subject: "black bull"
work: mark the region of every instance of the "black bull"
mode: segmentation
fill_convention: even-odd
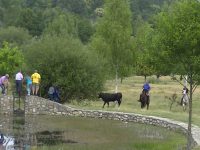
[[[108,108],[109,106],[109,102],[112,102],[117,101],[118,103],[118,108],[120,106],[122,99],[122,93],[99,93],[98,99],[99,98],[101,98],[104,102],[103,107],[103,109],[105,105],[107,102]]]

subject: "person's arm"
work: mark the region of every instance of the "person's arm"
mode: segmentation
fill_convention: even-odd
[[[8,89],[8,79],[5,79],[3,82],[3,83],[6,89],[7,87]]]

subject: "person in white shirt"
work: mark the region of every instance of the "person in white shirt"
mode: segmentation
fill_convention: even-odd
[[[16,87],[16,92],[19,96],[20,97],[22,92],[22,88],[23,76],[21,72],[21,70],[15,75]]]

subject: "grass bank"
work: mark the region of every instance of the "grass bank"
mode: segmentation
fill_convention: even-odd
[[[115,104],[116,103],[111,103],[109,108],[105,106],[104,110],[110,111],[114,111],[129,112],[142,114],[147,115],[157,116],[165,118],[168,118],[187,123],[188,121],[188,109],[185,111],[183,111],[182,107],[176,103],[174,103],[171,110],[170,109],[170,101],[167,97],[171,97],[175,92],[177,95],[177,101],[181,101],[180,100],[182,96],[182,90],[183,86],[178,83],[179,82],[174,81],[169,77],[162,77],[158,80],[157,81],[156,77],[151,77],[147,79],[150,81],[151,88],[150,95],[151,99],[150,106],[149,110],[143,109],[140,108],[140,103],[137,101],[141,92],[143,83],[144,83],[144,77],[138,76],[132,76],[134,77],[125,78],[122,83],[119,83],[119,91],[122,92],[123,96],[123,100],[119,110],[117,108]],[[192,124],[194,124],[200,127],[200,118],[199,116],[200,112],[199,105],[200,107],[200,102],[199,98],[200,94],[200,89],[198,86],[197,88],[193,95],[193,103],[192,120]],[[87,109],[98,110],[102,110],[103,101],[99,100],[95,101],[91,101],[87,100],[89,101],[84,101],[80,103],[73,102],[70,105],[81,108]],[[105,87],[105,91],[108,92],[114,92],[115,88],[115,80],[111,80],[106,83]]]
[[[113,111],[131,112],[136,113],[147,115],[151,115],[156,116],[169,118],[187,123],[188,121],[188,110],[184,111],[183,110],[181,106],[176,103],[174,103],[171,110],[170,109],[170,101],[167,97],[171,97],[175,92],[177,95],[177,101],[181,101],[180,100],[182,96],[182,88],[183,88],[180,84],[175,81],[173,81],[168,77],[161,77],[158,82],[155,77],[153,77],[149,78],[151,87],[150,95],[150,99],[151,101],[149,110],[143,109],[140,108],[140,103],[137,101],[142,90],[142,86],[144,82],[144,78],[139,76],[133,76],[135,77],[131,77],[124,79],[122,83],[119,83],[119,91],[123,93],[123,98],[122,103],[119,110],[117,108],[115,104],[115,103],[110,102],[110,107],[105,107],[104,110]],[[200,94],[200,88],[197,88],[193,96],[193,114],[192,123],[196,125],[200,126],[200,120],[199,116],[200,112],[199,105],[200,107],[200,102],[199,98]],[[81,108],[90,109],[101,110],[102,108],[103,102],[102,100],[92,101],[87,100],[80,103],[73,101],[70,105]],[[105,92],[114,92],[115,86],[115,81],[110,80],[106,83],[105,88]]]

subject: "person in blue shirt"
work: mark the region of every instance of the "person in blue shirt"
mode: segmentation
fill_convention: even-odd
[[[147,96],[147,97],[149,101],[149,92],[151,88],[148,81],[147,81],[143,84],[143,88],[142,86],[143,90],[142,93],[144,92]],[[141,96],[142,94],[140,94],[140,97],[138,101],[140,102],[141,100]]]
[[[148,95],[149,95],[149,92],[151,88],[148,81],[144,83],[143,87],[143,91]]]
[[[31,77],[27,74],[25,78],[26,81],[26,85],[27,95],[30,96],[31,92],[32,81]]]

